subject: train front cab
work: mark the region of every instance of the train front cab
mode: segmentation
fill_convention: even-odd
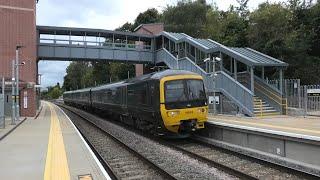
[[[165,77],[160,80],[160,108],[161,114],[165,127],[170,131],[174,133],[183,134],[188,134],[193,131],[204,128],[204,123],[207,121],[208,109],[207,101],[202,77],[198,75],[179,75],[177,76],[171,76]]]

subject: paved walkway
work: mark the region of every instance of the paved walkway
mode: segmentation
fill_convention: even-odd
[[[61,110],[56,106],[50,103],[43,103],[43,107],[42,111],[37,119],[29,118],[0,142],[0,179],[8,179],[13,180],[28,179],[32,180],[41,179],[77,179],[82,175],[90,175],[94,179],[106,179],[105,171],[100,169],[99,163],[96,160],[81,138],[71,122]]]
[[[218,122],[238,125],[250,127],[253,127],[266,129],[286,132],[307,135],[316,136],[320,136],[320,117],[311,116],[303,117],[296,117],[280,115],[281,116],[266,117],[262,118],[258,117],[242,117],[223,115],[216,115],[218,116],[209,115],[208,120],[214,122]]]

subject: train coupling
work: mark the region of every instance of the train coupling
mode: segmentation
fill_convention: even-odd
[[[181,132],[185,132],[196,131],[197,127],[197,121],[195,120],[183,120],[185,121],[181,121],[180,124],[179,131]]]

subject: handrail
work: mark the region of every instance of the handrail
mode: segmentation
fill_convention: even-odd
[[[222,73],[223,74],[230,79],[235,83],[241,87],[243,89],[252,95],[254,95],[252,91],[251,91],[246,87],[244,85],[237,81],[228,74],[223,71],[219,71],[216,73]]]
[[[254,78],[268,87],[280,94],[283,94],[280,92],[281,91],[276,88],[272,86],[259,77],[255,75]]]
[[[261,99],[259,100],[260,104],[260,117],[262,118],[263,117],[263,113],[262,108],[263,110],[262,105],[263,107],[262,102],[262,100]]]
[[[255,87],[260,93],[264,94],[264,95],[275,103],[279,105],[280,106],[278,106],[280,110],[283,109],[287,110],[288,109],[287,98],[284,98],[277,95],[266,88],[262,85],[258,83],[255,83]],[[285,111],[285,114],[287,114],[287,111]]]
[[[122,46],[126,48],[139,49],[145,49],[149,50],[151,49],[151,45],[126,43],[101,42],[95,41],[89,41],[77,40],[59,39],[58,39],[40,38],[39,41],[40,44],[47,44],[64,45],[77,45],[73,43],[80,43],[82,44],[78,44],[82,46],[88,46],[88,44],[96,44],[96,46],[101,46],[110,45],[114,47],[118,45]],[[42,41],[53,41],[51,42],[40,42]],[[58,42],[68,42],[66,43],[56,43]],[[133,48],[129,46],[134,46],[134,48]]]
[[[252,91],[251,91],[239,82],[226,73],[222,71],[217,71],[217,75],[214,80],[212,73],[208,73],[200,67],[188,57],[184,57],[179,59],[178,58],[179,64],[179,69],[183,69],[191,71],[199,74],[203,77],[206,87],[207,88],[215,91],[219,90],[221,92],[237,104],[238,107],[250,115],[253,115],[253,97],[254,95]],[[176,66],[173,60],[177,61],[177,58],[172,55],[169,51],[164,48],[162,48],[156,51],[157,55],[156,61],[162,60],[171,68]],[[215,90],[213,85],[214,81],[216,81]],[[166,59],[165,56],[169,56]]]
[[[266,88],[261,85],[257,83],[254,85],[257,85],[261,87],[263,89],[259,89],[257,86],[257,90],[258,88],[263,94],[267,95],[268,94],[264,93],[266,91],[270,93],[275,96],[275,97],[279,99],[279,101],[283,101],[281,100],[286,99],[275,94]],[[272,99],[275,101],[277,100]],[[268,97],[270,97],[269,95]]]

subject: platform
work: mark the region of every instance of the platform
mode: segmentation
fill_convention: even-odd
[[[304,116],[296,117],[282,115],[269,117],[244,117],[224,115],[209,115],[208,121],[216,123],[225,124],[226,126],[230,125],[234,126],[238,126],[242,128],[252,128],[263,131],[264,130],[269,130],[270,134],[272,132],[276,133],[277,132],[287,133],[289,135],[294,135],[294,134],[298,135],[312,136],[319,137],[319,141],[320,139],[320,117],[314,116],[310,116],[302,117]]]
[[[62,110],[52,103],[44,102],[42,111],[37,119],[29,118],[6,137],[0,141],[0,169],[1,179],[80,179],[90,177],[87,179],[110,179],[99,162],[72,123]]]

